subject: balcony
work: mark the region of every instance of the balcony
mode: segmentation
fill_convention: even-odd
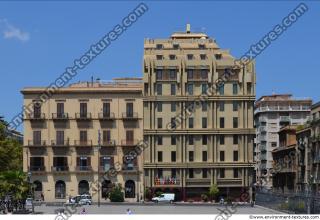
[[[111,120],[115,120],[115,114],[112,112],[100,112],[98,115],[99,120],[106,121]]]
[[[52,113],[52,119],[58,121],[64,121],[69,119],[69,117],[68,113]]]
[[[242,179],[240,178],[228,179],[221,178],[217,180],[217,184],[221,186],[237,186],[242,185]]]
[[[26,114],[26,119],[30,120],[39,121],[45,120],[45,114],[43,113],[28,113],[30,114]]]
[[[260,160],[267,160],[267,158],[266,154],[261,154],[260,156]]]
[[[92,119],[92,117],[91,113],[76,113],[75,116],[76,120],[81,121],[87,121]]]
[[[122,119],[125,120],[137,120],[138,118],[138,114],[137,112],[133,112],[129,113],[128,112],[124,112],[123,114],[122,112]]]
[[[46,146],[46,141],[36,140],[28,140],[28,145],[26,146],[33,147],[42,147]]]
[[[69,171],[69,167],[67,166],[52,166],[51,169],[52,172],[60,172],[58,173],[63,172],[68,172]]]
[[[46,168],[45,170],[45,166],[37,166],[31,165],[29,168],[30,171],[33,172],[45,172]]]
[[[267,141],[267,136],[265,135],[260,135],[259,140],[262,141]]]
[[[115,142],[115,140],[105,140],[107,141],[102,141],[101,146],[104,147],[112,147],[116,145]]]
[[[157,186],[175,186],[180,185],[180,180],[176,178],[170,177],[166,177],[162,178],[155,178],[154,181],[154,185]]]
[[[266,126],[260,126],[259,129],[260,132],[266,132],[267,130]]]
[[[130,164],[124,164],[122,167],[122,172],[125,173],[130,173],[128,174],[132,173],[136,173],[140,171],[139,170],[138,166],[134,166]]]
[[[280,122],[290,122],[290,116],[280,116],[279,120],[280,118]]]
[[[206,187],[211,185],[211,179],[209,178],[189,178],[187,179],[186,180],[186,185],[189,186],[202,186]]]
[[[199,73],[195,73],[191,76],[188,76],[187,79],[189,81],[203,81],[208,82],[208,74],[204,75],[206,76],[201,76],[201,74]]]
[[[309,106],[301,105],[302,106],[298,105],[300,106],[265,106],[257,108],[256,109],[254,112],[254,114],[261,112],[274,111],[306,111],[310,110],[310,108]]]
[[[260,151],[266,151],[267,149],[266,150],[266,145],[262,144],[264,145],[260,145],[259,147]]]
[[[60,147],[69,146],[69,140],[51,140],[51,146],[55,146]]]
[[[75,140],[74,142],[74,146],[77,147],[91,147],[92,145],[92,140]]]
[[[76,167],[75,171],[78,172],[92,172],[92,167],[90,166],[76,166]]]
[[[99,173],[104,173],[109,171],[111,167],[112,169],[114,166],[114,164],[110,164],[107,166],[99,166]]]
[[[121,140],[121,145],[124,146],[136,146],[138,144],[138,140],[134,139],[136,140],[129,140],[123,139],[125,140]]]

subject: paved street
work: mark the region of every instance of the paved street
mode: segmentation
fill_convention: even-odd
[[[108,205],[104,204],[99,207],[97,205],[85,206],[86,210],[88,214],[126,214],[126,209],[130,208],[134,214],[218,214],[222,211],[217,210],[219,209],[221,210],[225,209],[225,206],[215,205],[204,205],[176,204],[152,204],[148,205],[134,204],[130,204]],[[273,210],[258,206],[256,206],[253,208],[249,206],[238,206],[236,214],[282,214],[279,211]],[[35,208],[35,211],[47,214],[54,214],[56,209],[63,208],[60,206],[47,206],[43,205]],[[80,207],[77,208],[77,214],[83,209]]]

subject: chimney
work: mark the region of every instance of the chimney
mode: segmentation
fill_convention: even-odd
[[[186,27],[186,33],[190,33],[190,24],[187,24]]]

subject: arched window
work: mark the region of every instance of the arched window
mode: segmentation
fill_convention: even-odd
[[[81,182],[80,180],[78,187],[78,191],[79,195],[88,194],[89,194],[89,185],[88,181],[84,180],[82,180]]]
[[[135,185],[134,181],[130,180],[129,180],[125,182],[125,197],[128,198],[135,198]]]
[[[107,198],[107,197],[109,193],[112,189],[114,185],[110,180],[105,180],[102,182],[101,189],[101,197],[103,198]]]
[[[65,199],[66,197],[66,185],[64,181],[63,181],[60,180],[56,182],[55,187],[55,198],[58,199]]]

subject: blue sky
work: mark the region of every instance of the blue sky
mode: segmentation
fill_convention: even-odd
[[[139,2],[75,2],[0,2],[0,79],[1,90],[0,97],[1,101],[0,112],[8,121],[21,110],[22,102],[22,96],[19,91],[26,86],[47,86],[80,56],[94,43],[121,21]],[[251,45],[257,42],[297,6],[300,2],[260,2],[247,1],[228,2],[181,2],[152,2],[146,1],[149,11],[144,15],[73,79],[73,83],[80,80],[90,80],[91,76],[107,80],[117,77],[128,76],[142,76],[143,38],[167,38],[172,32],[185,30],[185,23],[191,23],[191,30],[205,30],[209,36],[214,37],[221,48],[230,48],[233,55],[239,57],[245,53]],[[319,94],[318,90],[320,75],[319,69],[320,33],[319,25],[320,17],[320,2],[305,2],[310,9],[292,26],[275,41],[256,59],[257,67],[257,97],[275,92],[280,93],[291,93],[298,97],[310,97],[319,102]]]

